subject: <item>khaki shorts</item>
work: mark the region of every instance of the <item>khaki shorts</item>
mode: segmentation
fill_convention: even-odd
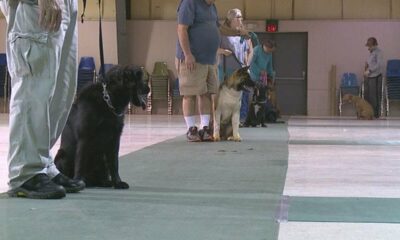
[[[194,71],[189,72],[184,64],[177,61],[177,69],[179,80],[179,88],[181,96],[193,96],[202,95],[208,93],[212,94],[216,94],[218,90],[219,84],[217,77],[217,70],[216,65],[207,65],[196,63]]]

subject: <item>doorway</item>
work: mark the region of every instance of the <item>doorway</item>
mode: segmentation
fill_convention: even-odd
[[[307,115],[307,84],[308,42],[308,33],[269,33],[261,32],[257,34],[261,42],[268,39],[273,40],[276,44],[276,49],[273,53],[273,68],[275,72],[275,76],[276,84],[278,105],[282,115]]]

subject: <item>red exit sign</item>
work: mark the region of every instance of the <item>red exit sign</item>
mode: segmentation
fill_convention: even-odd
[[[266,22],[266,32],[278,32],[278,27],[279,21],[275,19],[267,19]]]

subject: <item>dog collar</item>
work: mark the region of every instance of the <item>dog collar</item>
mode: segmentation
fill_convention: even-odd
[[[124,116],[124,112],[118,113],[116,111],[114,107],[111,102],[111,99],[106,87],[107,87],[106,83],[102,83],[103,89],[103,99],[106,103],[112,113],[118,117],[122,117]]]

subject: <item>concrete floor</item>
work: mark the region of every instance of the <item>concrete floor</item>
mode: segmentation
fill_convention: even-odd
[[[183,238],[174,239],[213,239],[321,240],[351,240],[355,239],[370,240],[384,239],[391,240],[400,238],[400,225],[376,222],[372,223],[361,223],[327,222],[322,215],[320,221],[310,222],[281,222],[279,228],[279,237],[267,234],[274,229],[266,223],[264,230],[257,227],[267,221],[269,211],[265,211],[264,215],[240,210],[244,206],[237,201],[252,200],[255,209],[263,198],[272,198],[265,192],[253,192],[263,186],[280,185],[277,181],[264,181],[269,179],[276,179],[274,172],[267,171],[260,179],[257,174],[238,190],[233,191],[235,178],[228,174],[222,174],[217,178],[209,173],[224,167],[222,160],[219,166],[214,162],[191,159],[202,171],[197,173],[187,165],[181,168],[182,162],[176,167],[185,172],[174,172],[172,165],[161,162],[150,169],[144,162],[139,161],[134,163],[135,182],[139,184],[136,195],[125,196],[129,199],[123,206],[135,205],[136,211],[144,217],[131,221],[138,228],[148,230],[131,239],[170,239],[177,224],[195,230],[196,237],[189,238],[186,231],[181,232]],[[289,139],[288,150],[288,167],[282,194],[294,199],[298,197],[349,198],[400,198],[400,119],[368,121],[360,121],[350,118],[314,118],[292,117],[288,124]],[[146,147],[183,135],[185,127],[181,116],[128,116],[121,144],[121,155],[124,160],[131,155],[145,157],[158,152]],[[0,115],[0,192],[6,191],[6,150],[8,146],[8,115]],[[254,139],[261,142],[264,138],[271,145],[280,126],[272,125],[260,134],[261,130],[244,130],[245,139],[241,144],[244,150],[250,149]],[[69,211],[73,211],[73,205],[81,200],[86,204],[100,196],[106,196],[112,193],[89,190],[67,202]],[[187,187],[194,182],[198,188],[224,187],[230,189],[229,196],[222,192],[214,191],[213,195],[201,195],[202,191],[188,192]],[[165,187],[155,188],[163,182],[186,191],[174,192],[166,198],[160,196],[160,191],[169,194]],[[153,212],[152,218],[136,205],[143,202],[156,201],[157,205],[146,209]],[[241,165],[227,165],[232,173],[239,176],[245,168]],[[218,212],[223,205],[218,199],[226,201],[226,208],[237,207],[237,212]],[[161,228],[151,232],[151,220],[158,222],[164,221]],[[168,211],[178,211],[178,219],[164,219]],[[193,201],[197,205],[210,205],[200,211],[188,207]],[[230,225],[229,220],[235,219],[231,224],[236,231],[232,230],[231,234],[221,230]],[[174,180],[174,174],[185,177],[189,184]],[[224,145],[217,145],[216,152],[220,154],[218,147],[230,148],[236,143],[228,143]],[[254,231],[245,232],[247,237],[238,238],[245,231],[239,226],[245,226]],[[6,202],[12,210],[19,200],[12,200]],[[251,159],[257,156],[255,152],[241,157],[245,159]],[[199,213],[199,218],[187,219],[189,213]],[[170,204],[174,203],[174,209],[166,209],[159,206]],[[0,222],[6,223],[8,215],[0,215]],[[263,162],[254,162],[256,168],[264,168]],[[162,175],[165,169],[172,171],[171,175]],[[32,211],[39,208],[28,202]],[[85,213],[83,220],[95,213]],[[230,218],[217,218],[219,213]],[[183,138],[179,138],[174,141],[185,143]],[[273,155],[278,153],[269,151],[264,154]],[[120,211],[120,216],[129,217],[124,212]],[[207,220],[211,224],[205,224],[199,220]],[[160,144],[160,148],[170,146]],[[176,163],[174,159],[170,159],[171,163]],[[85,196],[89,196],[89,200],[84,200]],[[349,211],[349,215],[358,213]],[[182,208],[175,204],[182,203]],[[215,222],[210,217],[215,215]],[[130,226],[119,226],[126,229]],[[153,195],[157,188],[157,196]],[[265,237],[259,237],[265,232]],[[243,191],[247,187],[249,191]],[[100,235],[97,239],[103,239]]]

